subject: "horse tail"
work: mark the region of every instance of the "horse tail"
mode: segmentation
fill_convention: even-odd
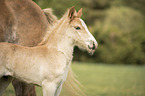
[[[71,66],[70,66],[67,78],[63,85],[63,90],[61,94],[63,94],[63,92],[67,93],[68,95],[69,96],[86,96],[85,93],[80,89],[84,87],[83,86],[77,79],[77,77],[73,72]]]

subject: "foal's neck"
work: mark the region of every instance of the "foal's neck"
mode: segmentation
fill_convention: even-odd
[[[68,27],[69,27],[69,23],[67,19],[61,18],[63,19],[60,19],[58,23],[55,25],[54,26],[51,31],[51,32],[45,41],[45,44],[43,44],[49,48],[50,47],[58,48],[57,49],[66,55],[70,57],[71,56],[72,58],[73,49],[74,47],[72,38],[68,37],[67,34],[68,33],[70,32],[66,32]]]
[[[62,37],[65,33],[67,29],[69,24],[66,18],[65,20],[64,17],[62,18],[50,29],[49,34],[50,35],[46,34],[44,37],[46,38],[43,38],[42,42],[39,42],[41,43],[37,45],[42,45],[53,46],[57,45],[57,44]]]
[[[59,42],[57,46],[58,50],[59,50],[64,53],[67,57],[71,58],[72,56],[74,47],[73,40],[66,35],[63,37],[62,38]]]

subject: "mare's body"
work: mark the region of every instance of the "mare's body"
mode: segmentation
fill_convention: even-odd
[[[47,20],[46,17],[40,7],[31,0],[0,0],[0,42],[7,42],[25,46],[35,46],[41,41],[43,36],[44,36],[45,32],[50,24]],[[14,80],[13,83],[14,86],[16,91],[16,96],[36,96],[35,91],[33,86]],[[9,84],[11,80],[11,78],[9,77],[5,77],[0,79],[0,95],[2,94],[5,89]]]

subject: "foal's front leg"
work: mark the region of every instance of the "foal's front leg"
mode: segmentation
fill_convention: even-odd
[[[55,92],[55,96],[59,96],[61,92],[62,88],[62,86],[63,82],[61,80],[60,85],[59,83]]]
[[[45,79],[42,83],[43,96],[55,96],[56,87],[57,87],[56,83],[54,82],[49,82],[46,80]]]

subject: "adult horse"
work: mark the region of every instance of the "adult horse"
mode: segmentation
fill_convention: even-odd
[[[34,3],[33,1],[29,0],[0,0],[0,42],[6,42],[13,43],[25,46],[36,46],[41,40],[44,35],[47,28],[50,24],[47,20],[46,17],[43,12],[39,7],[39,6]],[[16,91],[16,95],[19,96],[35,96],[34,87],[31,85],[30,85],[14,80],[13,83],[14,86]],[[10,82],[11,77],[3,77],[0,81],[2,81],[4,82],[0,83],[0,87],[1,91],[5,89],[8,85],[6,85],[4,84]],[[6,86],[3,86],[4,85]]]
[[[59,96],[64,82],[66,80],[69,69],[73,56],[72,57],[74,46],[77,46],[86,50],[91,54],[93,54],[98,45],[97,42],[87,28],[87,27],[83,20],[80,18],[82,14],[82,9],[79,10],[77,14],[73,6],[72,8],[68,10],[64,16],[58,21],[58,23],[53,26],[50,30],[50,35],[46,35],[44,39],[38,46],[32,47],[26,47],[14,44],[6,43],[0,43],[1,48],[0,49],[0,78],[5,75],[6,76],[8,75],[16,78],[27,83],[34,84],[40,86],[42,86],[43,92],[43,96]]]

